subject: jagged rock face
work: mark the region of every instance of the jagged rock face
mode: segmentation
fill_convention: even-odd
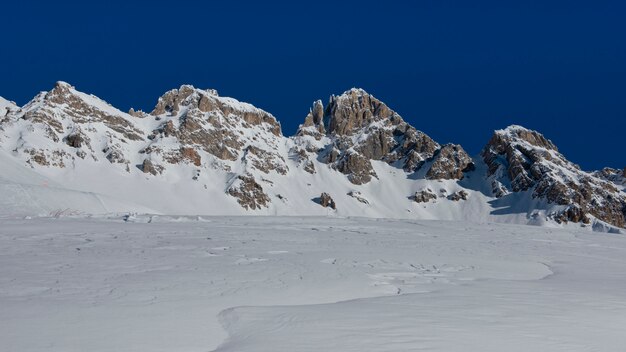
[[[430,168],[426,174],[426,179],[462,179],[464,176],[464,172],[470,171],[474,169],[474,164],[471,158],[460,145],[447,144],[437,151],[434,157],[434,160]]]
[[[130,120],[126,118],[121,114],[118,115],[98,108],[92,104],[88,103],[73,87],[66,83],[62,82],[58,82],[54,89],[44,95],[39,102],[39,106],[31,108],[25,108],[25,113],[21,118],[37,123],[44,123],[49,125],[57,133],[61,135],[65,132],[59,119],[69,118],[74,123],[83,124],[87,123],[100,122],[112,130],[121,134],[126,138],[130,140],[139,141],[144,140],[142,131],[134,126]],[[58,116],[59,113],[66,116]]]
[[[202,159],[198,152],[195,149],[187,147],[181,147],[178,151],[174,151],[164,155],[163,158],[166,161],[171,164],[189,163],[195,166],[200,167],[202,164]]]
[[[358,185],[368,183],[372,178],[377,176],[371,164],[370,160],[361,154],[349,151],[342,154],[332,165],[333,168],[347,175],[351,183]]]
[[[607,167],[599,171],[594,172],[593,175],[602,179],[612,182],[618,186],[622,188],[626,186],[626,167],[622,170],[615,169]]]
[[[314,101],[314,103],[309,113],[306,117],[304,123],[301,127],[298,132],[301,135],[311,135],[319,140],[326,132],[323,119],[324,117],[324,109],[323,104],[321,100]]]
[[[325,114],[328,121],[328,132],[332,134],[341,135],[351,135],[358,132],[364,128],[368,127],[374,122],[381,121],[385,121],[392,124],[398,124],[403,122],[401,118],[396,113],[389,109],[386,105],[364,91],[359,89],[352,89],[339,96],[332,96]]]
[[[151,115],[156,116],[167,114],[174,116],[187,112],[187,114],[198,115],[194,110],[197,110],[202,113],[211,113],[215,115],[221,115],[225,117],[234,116],[251,125],[258,125],[267,124],[266,128],[277,136],[281,136],[281,129],[280,125],[274,117],[270,114],[249,104],[239,102],[231,98],[223,98],[219,96],[216,90],[200,90],[188,85],[184,85],[177,89],[171,90],[165,94],[160,98]]]
[[[497,131],[483,150],[482,155],[488,167],[488,176],[494,187],[494,195],[501,197],[511,192],[531,191],[534,198],[544,199],[549,203],[563,206],[563,210],[553,216],[558,221],[566,220],[575,222],[588,221],[587,213],[614,226],[624,227],[626,223],[626,194],[618,190],[615,185],[589,173],[580,170],[578,166],[570,162],[561,154],[553,143],[535,131],[528,130],[520,126],[511,126],[506,129]],[[509,183],[511,189],[503,190]]]
[[[264,191],[262,186],[258,183],[252,175],[248,174],[244,175],[239,175],[233,184],[228,188],[227,193],[236,198],[240,205],[247,210],[249,209],[254,210],[261,209],[268,206],[271,201],[268,195]]]
[[[367,183],[376,176],[370,160],[381,160],[391,164],[400,161],[405,170],[411,172],[420,168],[425,161],[433,156],[440,146],[425,134],[417,130],[402,120],[400,116],[376,98],[361,89],[352,89],[339,96],[331,96],[328,106],[323,108],[321,101],[316,101],[298,132],[297,136],[312,136],[318,141],[326,137],[321,159],[348,176],[349,180],[355,184]]]
[[[246,162],[252,164],[254,168],[266,174],[273,170],[282,175],[286,175],[289,169],[288,168],[283,157],[274,152],[264,150],[251,145],[245,149],[244,157],[243,157]]]
[[[495,174],[501,166],[501,156],[505,157],[507,166],[506,170],[511,183],[511,187],[514,192],[527,190],[536,184],[543,174],[547,172],[549,167],[541,161],[545,161],[560,167],[579,168],[565,159],[558,151],[555,145],[537,132],[528,130],[520,126],[511,126],[504,130],[496,131],[487,145],[483,150],[483,158],[489,169],[489,175]]]
[[[160,98],[152,113],[162,123],[151,133],[150,151],[168,155],[175,155],[178,150],[171,150],[172,138],[181,148],[194,149],[197,153],[202,152],[224,161],[236,161],[242,157],[247,166],[265,173],[272,171],[285,174],[288,170],[285,160],[277,151],[282,139],[280,125],[272,115],[249,104],[243,103],[231,98],[219,97],[216,90],[200,90],[188,85],[184,85],[179,88],[169,91]],[[228,170],[230,166],[222,166]]]
[[[133,117],[118,110],[98,98],[76,91],[70,84],[58,82],[50,92],[42,92],[21,109],[14,107],[9,109],[10,113],[0,120],[0,135],[3,130],[9,134],[17,132],[21,137],[12,151],[21,153],[29,164],[42,166],[65,167],[73,165],[77,158],[82,159],[89,157],[95,161],[101,158],[116,162],[123,160],[128,161],[127,153],[122,146],[145,142],[145,132],[133,123]],[[51,142],[43,146],[41,136]],[[116,155],[110,155],[113,150]]]
[[[135,111],[134,108],[130,108],[128,114],[131,116],[141,118],[147,117],[150,115],[144,112],[145,111],[139,110]]]

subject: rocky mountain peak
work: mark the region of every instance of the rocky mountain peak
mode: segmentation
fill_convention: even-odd
[[[382,121],[386,124],[391,124],[396,125],[404,122],[399,115],[390,109],[382,102],[362,89],[358,88],[353,88],[338,96],[331,96],[330,100],[325,112],[326,124],[328,127],[328,133],[339,135],[352,135],[369,126],[375,122]]]
[[[71,104],[79,104],[80,99],[77,94],[75,87],[68,83],[63,81],[57,81],[54,86],[53,89],[47,92],[44,97],[44,101],[51,102],[57,104],[62,104],[66,103]]]
[[[131,116],[120,111],[97,97],[80,92],[67,82],[58,81],[51,91],[40,93],[22,108],[16,111],[1,123],[0,129],[8,134],[19,133],[20,139],[13,151],[23,156],[29,165],[64,167],[74,164],[76,160],[86,158],[96,161],[103,157],[111,161],[123,163],[128,167],[129,162],[122,151],[122,145],[130,143],[144,141],[145,132],[135,125]]]
[[[191,85],[183,84],[180,88],[176,89],[172,89],[166,92],[159,98],[157,103],[155,107],[150,114],[156,116],[166,114],[176,115],[180,109],[182,104],[189,105],[193,102],[186,102],[186,99],[196,92],[196,88]]]
[[[69,83],[64,81],[57,81],[56,80],[54,89],[59,89],[64,90],[75,89],[75,87]]]
[[[513,143],[515,142],[529,144],[533,146],[551,150],[558,151],[558,149],[551,141],[547,139],[540,133],[518,125],[511,125],[504,129],[495,131],[494,137],[500,138],[509,143]]]
[[[159,98],[157,103],[150,115],[162,117],[169,116],[185,119],[189,117],[194,118],[201,118],[206,114],[213,116],[218,115],[228,117],[231,119],[241,119],[244,123],[254,125],[260,125],[265,124],[276,136],[281,135],[281,128],[279,123],[274,116],[267,112],[255,107],[251,104],[240,102],[232,98],[220,97],[215,89],[210,89],[204,90],[195,88],[191,85],[183,85],[178,89],[172,89]]]
[[[406,172],[415,172],[429,161],[433,161],[427,174],[428,179],[463,179],[463,173],[473,168],[473,161],[460,145],[448,145],[443,148],[428,136],[407,123],[384,103],[362,89],[353,88],[338,96],[331,96],[328,104],[325,108],[319,100],[314,103],[298,132],[299,137],[311,136],[319,141],[325,136],[330,143],[323,146],[320,158],[333,168],[347,175],[349,180],[356,185],[366,183],[377,177],[370,160],[378,160],[393,164],[399,163]]]
[[[285,159],[278,152],[282,136],[280,124],[271,114],[250,104],[241,102],[231,98],[219,96],[216,90],[211,89],[205,90],[196,88],[190,85],[183,85],[179,88],[170,90],[160,97],[151,115],[159,123],[150,136],[150,146],[144,149],[145,157],[153,165],[161,166],[164,171],[177,164],[190,163],[197,167],[208,167],[229,171],[235,168],[243,175],[241,181],[246,186],[231,188],[228,193],[236,197],[244,197],[248,192],[253,199],[264,193],[255,186],[257,173],[266,174],[274,171],[284,175],[288,170]],[[249,205],[252,210],[257,207]]]
[[[561,155],[555,145],[538,132],[517,125],[513,125],[501,130],[496,130],[482,152],[483,158],[489,169],[489,174],[492,175],[502,169],[506,169],[513,192],[524,191],[532,187],[549,169],[553,169],[552,165],[566,168],[579,169],[576,165],[570,162]],[[501,156],[505,156],[504,160]]]
[[[544,200],[549,204],[562,206],[561,210],[551,215],[558,221],[589,222],[589,215],[611,224],[622,227],[626,224],[626,195],[607,180],[616,172],[604,170],[605,177],[583,171],[578,166],[565,158],[552,142],[539,133],[519,126],[510,126],[506,129],[496,131],[482,152],[483,159],[488,167],[488,178],[491,182],[493,194],[497,197],[503,197],[512,192],[532,192],[532,198]]]

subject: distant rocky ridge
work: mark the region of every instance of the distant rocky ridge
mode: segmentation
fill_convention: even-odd
[[[97,97],[80,92],[67,83],[58,82],[51,91],[41,93],[22,107],[0,97],[0,150],[38,172],[53,174],[54,169],[73,170],[91,165],[103,165],[119,174],[140,175],[169,182],[198,183],[198,189],[216,190],[236,201],[244,212],[256,212],[269,209],[294,211],[294,204],[320,203],[332,211],[342,212],[342,202],[358,202],[350,206],[365,212],[385,206],[379,202],[410,204],[417,210],[448,206],[456,212],[463,212],[493,201],[515,203],[510,206],[526,213],[529,221],[540,212],[548,221],[590,224],[598,221],[614,227],[626,228],[626,170],[607,168],[593,172],[585,172],[564,157],[553,143],[538,132],[515,125],[496,131],[477,158],[471,158],[460,145],[438,143],[406,122],[385,104],[361,89],[351,89],[338,96],[332,95],[325,106],[320,99],[314,102],[295,136],[283,137],[280,124],[270,113],[231,98],[220,97],[216,90],[202,90],[186,84],[159,97],[152,112],[134,111],[122,112]],[[398,199],[375,199],[372,192],[386,182],[402,182],[407,191]],[[317,187],[324,196],[305,199],[297,190],[303,187]],[[533,203],[518,203],[522,196],[532,199]],[[217,198],[205,202],[221,202]]]

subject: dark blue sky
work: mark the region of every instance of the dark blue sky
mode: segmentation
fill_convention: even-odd
[[[626,166],[626,4],[621,1],[515,1],[418,1],[298,2],[190,1],[102,2],[92,1],[74,2],[5,0],[1,6],[0,95],[22,104],[41,90],[49,90],[57,79],[68,81],[80,90],[92,93],[125,110],[132,106],[150,111],[161,93],[187,82],[201,88],[216,88],[221,94],[250,102],[273,113],[283,124],[284,134],[291,135],[307,113],[311,102],[319,98],[326,102],[330,94],[338,94],[352,87],[362,87],[382,100],[412,124],[439,142],[458,142],[474,155],[487,142],[493,130],[515,123],[539,130],[555,142],[566,156],[586,169]]]

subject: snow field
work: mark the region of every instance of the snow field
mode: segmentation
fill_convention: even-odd
[[[73,217],[0,220],[0,351],[421,351],[621,351],[626,341],[626,285],[623,274],[626,261],[626,243],[622,236],[579,231],[503,224],[323,217],[183,217],[134,215],[125,217]]]

